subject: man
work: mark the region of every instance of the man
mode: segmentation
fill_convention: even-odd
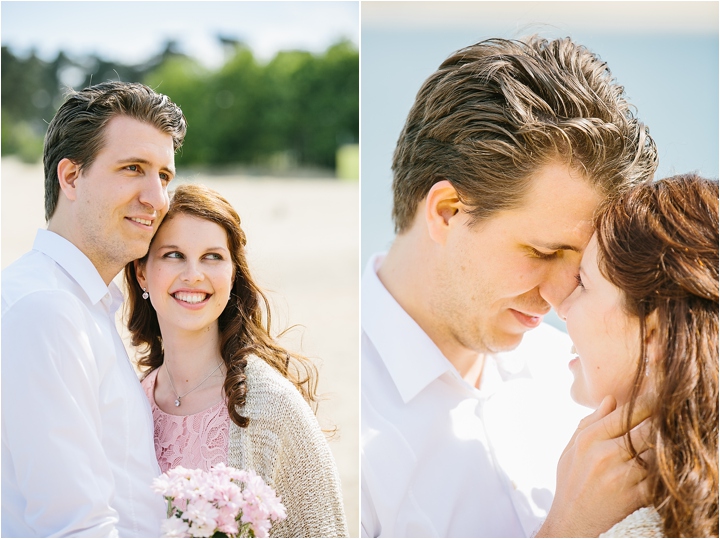
[[[181,110],[166,97],[141,84],[107,82],[70,95],[49,124],[44,147],[46,230],[39,230],[32,250],[2,272],[2,536],[24,537],[75,536],[94,537],[158,537],[164,512],[163,499],[149,489],[152,479],[160,474],[154,451],[152,417],[148,403],[115,326],[115,312],[122,302],[122,294],[112,280],[127,263],[143,256],[169,205],[167,186],[175,174],[174,153],[182,144],[187,125]]]
[[[579,426],[559,463],[555,498],[538,478],[538,465],[554,470],[554,462],[536,456],[552,454],[545,438],[552,437],[569,385],[556,384],[553,363],[569,351],[569,341],[542,323],[542,317],[574,290],[581,254],[591,235],[590,220],[600,199],[634,183],[652,177],[658,162],[654,144],[599,58],[568,39],[549,42],[533,36],[526,41],[489,40],[460,50],[447,59],[420,89],[398,142],[393,161],[394,218],[397,235],[387,255],[375,255],[367,266],[362,283],[362,535],[397,537],[527,536],[597,536],[641,504],[642,473],[633,467],[620,440],[623,433],[621,413],[610,399]],[[523,334],[534,328],[521,347]]]

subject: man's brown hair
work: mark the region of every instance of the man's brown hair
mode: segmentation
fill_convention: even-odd
[[[90,167],[104,143],[104,130],[108,122],[115,116],[122,115],[150,124],[162,132],[171,135],[175,152],[181,147],[188,126],[180,108],[167,97],[142,84],[112,81],[95,85],[78,92],[70,92],[50,123],[45,138],[43,159],[45,175],[45,217],[48,221],[55,211],[59,194],[58,163],[66,157],[83,169]]]
[[[470,206],[474,221],[486,218],[495,212],[520,205],[533,173],[553,160],[561,160],[579,172],[603,192],[609,194],[653,176],[657,165],[657,151],[646,127],[638,121],[624,95],[624,88],[616,83],[606,65],[598,56],[567,38],[550,41],[533,36],[523,41],[490,39],[460,50],[447,59],[420,89],[398,141],[393,160],[394,219],[396,232],[401,233],[409,228],[419,203],[437,181],[448,180],[454,185],[462,202]]]

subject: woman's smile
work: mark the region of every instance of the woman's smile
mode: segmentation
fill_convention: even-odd
[[[185,307],[194,308],[203,307],[212,296],[213,295],[202,291],[193,291],[182,290],[171,293],[171,296],[181,305]]]
[[[221,226],[211,221],[180,213],[162,224],[151,246],[145,267],[139,267],[138,281],[144,282],[157,315],[162,331],[194,331],[203,330],[215,324],[227,305],[233,283],[233,266],[228,246],[227,234]]]

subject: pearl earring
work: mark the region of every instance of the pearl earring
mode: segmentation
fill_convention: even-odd
[[[146,290],[146,288],[142,288],[143,292],[142,297],[145,301],[146,300],[149,298],[149,294]]]
[[[645,375],[646,377],[649,376],[649,361],[647,357],[646,356],[644,360],[645,364]]]

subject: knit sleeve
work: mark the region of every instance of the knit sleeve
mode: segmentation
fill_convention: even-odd
[[[348,532],[344,511],[339,477],[333,456],[319,425],[311,409],[299,394],[287,396],[288,421],[284,422],[284,430],[276,469],[275,481],[278,486],[283,485],[283,500],[288,512],[288,518],[271,531],[274,536],[291,537],[348,537]]]
[[[348,533],[344,510],[339,476],[334,459],[324,435],[314,414],[297,389],[286,379],[262,360],[253,357],[246,370],[248,377],[248,391],[247,404],[241,411],[250,421],[246,430],[231,424],[231,437],[229,451],[229,461],[232,466],[254,469],[273,487],[287,509],[287,518],[270,529],[271,537],[347,537]]]
[[[630,538],[649,537],[660,538],[664,537],[662,524],[662,520],[656,510],[652,507],[645,507],[639,509],[615,525],[609,530],[598,537],[603,538],[610,538],[617,537]]]

